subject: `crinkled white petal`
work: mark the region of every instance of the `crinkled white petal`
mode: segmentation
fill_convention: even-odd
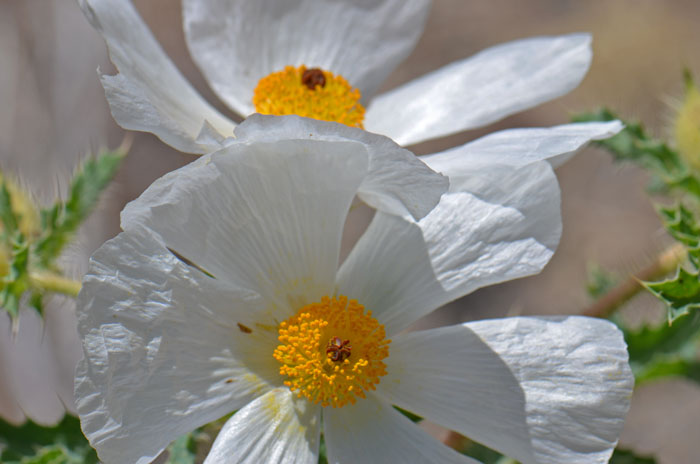
[[[590,141],[606,139],[618,133],[624,127],[620,121],[565,124],[548,128],[528,128],[510,129],[489,134],[474,141],[439,153],[421,157],[424,162],[433,169],[449,176],[452,182],[478,175],[479,171],[487,168],[491,165],[505,165],[520,167],[537,161],[546,160],[555,167],[560,166]]]
[[[83,341],[84,358],[79,364],[76,375],[75,394],[83,431],[104,463],[127,462],[148,463],[178,436],[243,406],[253,398],[282,383],[276,363],[270,355],[277,341],[254,324],[263,304],[258,294],[211,278],[174,256],[148,230],[133,228],[106,243],[94,254],[78,300],[79,333]],[[250,329],[245,332],[238,323]]]
[[[336,123],[292,116],[277,117],[255,114],[246,119],[235,131],[236,138],[241,142],[260,140],[268,142],[289,139],[337,141],[357,141],[364,144],[369,155],[369,171],[359,187],[358,196],[375,209],[397,215],[409,214],[417,219],[423,218],[437,203],[441,195],[447,190],[449,183],[447,178],[431,170],[412,153],[402,148],[386,137]]]
[[[243,464],[316,464],[318,460],[320,433],[320,406],[314,405],[303,399],[296,399],[287,387],[283,387],[268,392],[243,408],[230,418],[218,435],[204,464],[234,463]]]
[[[532,107],[567,93],[580,83],[589,67],[592,55],[590,34],[574,34],[562,36],[529,38],[492,47],[464,60],[456,62],[376,97],[366,111],[365,128],[370,131],[385,134],[401,145],[408,145],[486,125],[509,115]]]
[[[215,92],[233,109],[245,117],[254,111],[252,102],[253,92],[260,79],[289,65],[297,66],[318,67],[344,76],[352,86],[360,89],[365,99],[370,97],[389,73],[408,55],[421,35],[430,4],[429,0],[323,1],[313,0],[184,0],[183,5],[184,29],[191,54]]]
[[[138,14],[129,0],[120,1],[118,5],[110,0],[79,0],[80,5],[87,18],[106,41],[112,61],[120,73],[114,76],[103,75],[101,78],[114,119],[125,129],[152,132],[166,143],[181,151],[200,154],[219,148],[223,138],[232,136],[235,123],[223,116],[203,99],[184,78],[164,52]],[[206,136],[212,130],[216,137]]]
[[[481,287],[539,272],[550,259],[561,237],[560,192],[556,177],[548,163],[541,162],[517,169],[501,167],[499,180],[481,191],[479,195],[462,191],[447,193],[436,208],[418,223],[427,244],[433,267],[443,287],[457,298]]]
[[[464,191],[445,194],[438,205],[418,223],[378,213],[365,233],[341,267],[338,276],[339,289],[341,293],[357,300],[367,308],[384,324],[390,336],[442,305],[482,287],[540,272],[552,256],[561,235],[560,200],[558,184],[550,166],[544,161],[519,168],[503,166],[488,173],[487,182],[481,182],[481,170],[468,180],[477,187],[482,197]]]
[[[408,463],[454,463],[479,464],[475,460],[460,454],[433,438],[392,407],[389,403],[380,400],[369,394],[366,399],[361,399],[354,405],[350,405],[340,408],[325,408],[323,412],[324,437],[326,441],[328,464],[365,463],[399,464]]]
[[[388,373],[377,386],[377,396],[497,450],[525,464],[578,464],[607,463],[619,436],[630,401],[633,385],[625,343],[619,330],[607,321],[581,317],[555,317],[549,318],[520,317],[496,320],[488,320],[394,336],[386,362]]]
[[[355,193],[367,173],[368,158],[364,143],[348,141],[337,142],[306,140],[255,141],[247,139],[235,142],[219,152],[207,156],[156,181],[136,200],[127,205],[122,214],[122,229],[127,230],[144,225],[159,234],[168,247],[219,279],[255,290],[264,298],[270,316],[279,322],[290,316],[302,305],[321,300],[321,296],[332,294],[344,221]]]
[[[432,267],[426,245],[419,227],[415,224],[399,217],[378,212],[369,226],[339,270],[337,277],[338,293],[356,299],[384,325],[389,337],[398,332],[425,314],[447,302],[448,295],[437,279]]]

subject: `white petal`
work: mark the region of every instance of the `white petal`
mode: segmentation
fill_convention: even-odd
[[[448,301],[449,296],[438,281],[432,267],[426,245],[419,227],[414,223],[392,215],[383,214],[378,212],[369,226],[341,267],[337,275],[338,293],[356,299],[384,325],[389,337],[403,329],[411,323]]]
[[[184,27],[189,48],[194,59],[212,87],[231,108],[245,116],[254,111],[252,103],[253,91],[260,79],[289,65],[319,67],[345,77],[353,87],[359,88],[366,100],[372,95],[384,79],[412,49],[421,34],[430,4],[429,0],[379,0],[368,2],[301,0],[184,0],[183,5]]]
[[[203,99],[184,78],[166,55],[138,14],[129,0],[122,1],[117,6],[112,0],[79,0],[80,5],[87,18],[106,41],[112,61],[120,73],[114,76],[103,75],[101,79],[115,120],[125,129],[152,132],[166,143],[181,151],[201,154],[222,146],[211,138],[200,138],[200,133],[212,127],[221,137],[231,136],[236,124],[223,116]]]
[[[490,165],[505,165],[520,167],[537,161],[546,160],[555,167],[560,166],[590,141],[606,139],[618,133],[624,127],[620,121],[605,122],[576,123],[544,128],[530,128],[510,129],[492,133],[467,144],[420,158],[433,169],[450,176],[451,181],[471,177]]]
[[[365,124],[367,130],[387,135],[403,146],[486,125],[509,115],[532,107],[567,93],[580,83],[588,69],[592,55],[588,33],[554,37],[539,37],[512,42],[487,49],[472,57],[451,64],[377,97],[367,110]]]
[[[490,320],[400,335],[394,338],[386,361],[388,373],[378,385],[377,393],[381,398],[502,452],[524,464],[563,463],[579,464],[607,463],[618,438],[629,405],[633,384],[625,343],[619,330],[608,321],[579,317],[557,318],[521,318]]]
[[[503,166],[489,174],[484,183],[478,175],[465,179],[474,185],[484,199],[466,191],[445,194],[438,205],[425,217],[417,223],[377,213],[370,226],[341,267],[337,278],[340,293],[356,299],[367,308],[385,325],[389,336],[402,330],[414,321],[446,303],[485,286],[538,273],[551,258],[561,236],[561,225],[558,184],[550,166],[545,161],[518,168]]]
[[[84,358],[77,369],[75,395],[83,431],[104,462],[129,462],[148,463],[165,447],[180,435],[241,407],[256,396],[281,383],[276,364],[270,354],[277,341],[253,324],[263,307],[258,295],[223,283],[209,277],[178,259],[145,230],[134,229],[121,234],[101,247],[93,256],[78,300],[79,332],[83,342]],[[238,324],[250,328],[253,332],[245,331]]]
[[[143,224],[159,234],[167,246],[221,280],[251,289],[261,294],[272,316],[280,321],[290,316],[299,307],[332,293],[345,217],[359,185],[367,173],[368,158],[364,144],[349,141],[339,142],[304,140],[255,141],[247,139],[234,142],[222,151],[207,156],[156,181],[138,199],[127,205],[122,214],[122,229],[127,230]]]
[[[371,394],[365,399],[359,400],[355,405],[338,408],[325,408],[323,414],[324,435],[327,448],[328,464],[365,463],[458,463],[479,464],[475,460],[460,454],[433,438],[385,402],[378,400]]]
[[[398,215],[409,214],[417,219],[422,218],[437,204],[442,194],[447,190],[449,183],[447,178],[431,170],[412,153],[400,147],[390,139],[386,137],[336,123],[292,116],[277,117],[255,114],[246,119],[235,131],[236,138],[240,141],[257,140],[269,142],[288,139],[340,141],[358,141],[364,144],[369,155],[369,172],[360,185],[358,195],[368,204],[378,210]]]
[[[418,223],[423,233],[435,272],[444,288],[457,298],[484,286],[537,273],[541,270],[551,257],[561,237],[560,194],[556,177],[547,163],[539,162],[521,168],[503,167],[493,172],[500,176],[497,182],[490,185],[482,185],[478,196],[464,191],[445,194],[437,207]],[[482,179],[475,177],[468,182],[477,183]]]
[[[32,308],[25,308],[20,311],[19,318],[18,332],[13,334],[9,314],[0,308],[0,417],[17,424],[22,423],[27,418],[44,425],[54,425],[62,419],[66,409],[63,402],[57,391],[66,385],[61,379],[63,372],[58,368],[54,345],[45,325],[56,321],[56,310],[63,309],[71,310],[73,308],[47,308],[46,321]],[[68,310],[58,317],[68,318],[74,322]],[[74,331],[69,334],[75,336]]]
[[[245,464],[317,464],[320,436],[320,406],[313,405],[305,400],[296,400],[288,388],[284,387],[273,390],[260,397],[239,411],[229,419],[217,437],[204,464],[234,463]]]

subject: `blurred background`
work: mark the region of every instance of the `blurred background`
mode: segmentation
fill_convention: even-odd
[[[510,127],[549,126],[567,122],[572,114],[607,105],[626,118],[641,119],[656,136],[668,133],[674,103],[681,98],[683,66],[700,75],[700,2],[689,0],[617,0],[602,2],[551,0],[469,2],[465,0],[435,0],[424,34],[415,51],[385,82],[385,90],[492,45],[525,37],[586,31],[594,34],[594,58],[592,68],[580,87],[567,96],[484,128],[412,147],[417,154],[426,154],[461,144],[492,131]],[[0,5],[0,170],[18,175],[40,201],[47,202],[64,193],[75,164],[102,145],[117,147],[125,134],[111,118],[95,69],[114,74],[101,37],[89,27],[74,0],[1,0]],[[648,266],[670,242],[645,191],[647,176],[637,167],[612,164],[609,154],[590,148],[557,171],[562,187],[564,234],[556,256],[540,275],[481,290],[436,312],[417,326],[426,327],[476,319],[525,314],[577,314],[592,303],[585,288],[592,265],[624,276]],[[44,323],[30,312],[23,313],[17,340],[11,340],[9,318],[0,313],[0,416],[17,424],[27,416],[41,423],[55,422],[67,407],[71,411],[72,367],[81,352],[75,334],[72,302],[58,299],[50,303]],[[697,440],[700,427],[700,388],[693,383],[676,380],[646,384],[635,393],[621,443],[643,453],[654,453],[661,463],[697,463]],[[101,243],[118,232],[118,211],[157,177],[195,159],[172,150],[150,134],[136,133],[130,155],[96,214],[85,226],[79,241],[65,257],[65,265],[77,279],[84,270],[88,255]],[[172,0],[137,0],[133,1],[174,63],[206,98],[226,114],[232,114],[215,98],[187,53],[181,25],[180,3]],[[624,315],[636,321],[660,320],[662,314],[653,298],[642,293],[625,306]],[[370,210],[358,206],[348,219],[346,249],[350,247],[371,217]]]

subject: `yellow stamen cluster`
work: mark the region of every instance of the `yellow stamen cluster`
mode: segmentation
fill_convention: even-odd
[[[360,103],[361,94],[359,90],[351,87],[343,77],[324,70],[312,69],[308,70],[304,65],[299,67],[287,66],[281,71],[273,73],[261,79],[254,91],[253,102],[257,112],[264,114],[279,115],[295,115],[317,119],[342,123],[349,126],[363,128],[363,123],[365,109]],[[322,73],[322,84],[314,85],[315,80],[309,81],[307,71],[311,72]]]
[[[344,296],[330,298],[324,296],[321,301],[304,306],[293,316],[279,325],[279,344],[273,355],[281,364],[280,373],[288,377],[285,384],[300,397],[304,397],[323,406],[341,407],[349,403],[354,404],[358,398],[365,398],[365,390],[373,390],[386,373],[386,366],[382,360],[388,356],[390,340],[386,339],[385,328],[355,300],[349,300]],[[351,353],[335,361],[328,342],[338,339],[349,341]]]

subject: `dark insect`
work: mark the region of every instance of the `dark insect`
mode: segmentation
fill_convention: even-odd
[[[237,325],[240,331],[244,333],[248,334],[252,333],[252,329],[244,325],[239,322]]]
[[[302,84],[307,86],[310,90],[314,90],[318,86],[325,87],[326,81],[325,77],[322,70],[318,68],[306,69],[302,75]]]
[[[332,361],[337,362],[341,362],[350,357],[352,347],[349,340],[343,340],[338,337],[332,337],[329,342],[326,351],[326,353]]]

